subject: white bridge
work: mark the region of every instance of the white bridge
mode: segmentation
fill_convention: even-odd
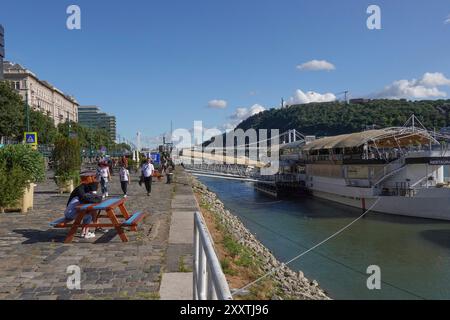
[[[236,155],[234,156],[229,156],[224,148],[220,149],[216,149],[214,154],[205,151],[200,147],[195,147],[191,149],[183,149],[180,158],[186,171],[194,175],[199,176],[219,178],[225,179],[257,182],[261,180],[260,170],[271,165],[263,160],[250,159],[249,157]],[[249,151],[252,147],[257,149],[257,145],[272,139],[278,139],[278,147],[293,142],[305,141],[305,137],[297,131],[293,129],[273,138],[261,141],[251,142],[244,145],[231,147],[232,150],[239,150]]]

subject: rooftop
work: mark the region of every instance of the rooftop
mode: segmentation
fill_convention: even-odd
[[[29,75],[33,77],[38,81],[48,88],[57,92],[69,100],[70,100],[74,103],[78,104],[78,103],[74,97],[70,95],[64,93],[64,92],[57,88],[49,82],[48,81],[39,79],[37,75],[30,70],[17,63],[12,62],[8,61],[4,61],[3,64],[4,73],[7,74],[24,74]]]
[[[438,143],[426,130],[412,127],[392,127],[378,130],[370,130],[361,132],[322,138],[308,144],[302,149],[306,151],[315,150],[342,149],[347,148],[361,147],[365,144],[373,144],[380,148],[401,147],[413,144],[421,144]]]

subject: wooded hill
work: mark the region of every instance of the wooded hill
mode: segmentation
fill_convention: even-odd
[[[279,129],[281,134],[290,129],[295,129],[306,135],[330,136],[361,131],[369,127],[382,128],[396,126],[403,126],[413,113],[429,130],[439,130],[444,127],[450,126],[450,100],[418,101],[394,100],[371,100],[358,103],[346,104],[342,102],[314,103],[303,105],[294,105],[281,109],[271,109],[250,117],[239,124],[237,129]]]

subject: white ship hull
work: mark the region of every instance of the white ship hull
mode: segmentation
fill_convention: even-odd
[[[321,138],[305,144],[291,143],[281,148],[281,176],[290,174],[306,188],[314,196],[357,208],[371,211],[404,216],[444,220],[450,220],[450,184],[444,180],[444,166],[450,165],[450,151],[447,144],[442,144],[424,128],[418,128],[414,125],[421,122],[413,115],[403,127],[396,127]],[[439,139],[450,140],[450,136],[443,136]]]
[[[370,212],[378,212],[388,214],[431,219],[446,220],[450,220],[450,189],[444,189],[435,196],[432,194],[442,190],[434,189],[433,192],[425,192],[421,195],[419,194],[414,197],[392,196],[385,196],[365,198],[352,197],[320,191],[312,191],[313,196],[342,204],[361,209],[361,211],[369,209],[375,204]]]

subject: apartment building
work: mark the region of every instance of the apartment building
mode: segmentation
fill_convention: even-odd
[[[55,125],[69,121],[78,122],[78,109],[79,105],[75,98],[66,94],[48,82],[40,79],[31,71],[18,64],[7,61],[3,61],[4,74],[4,78],[10,82],[13,89],[17,91],[33,110],[42,112],[50,117],[54,120]]]
[[[91,128],[98,128],[106,130],[113,141],[116,141],[116,117],[102,112],[100,107],[96,106],[79,106],[78,113],[79,123],[84,126]]]

